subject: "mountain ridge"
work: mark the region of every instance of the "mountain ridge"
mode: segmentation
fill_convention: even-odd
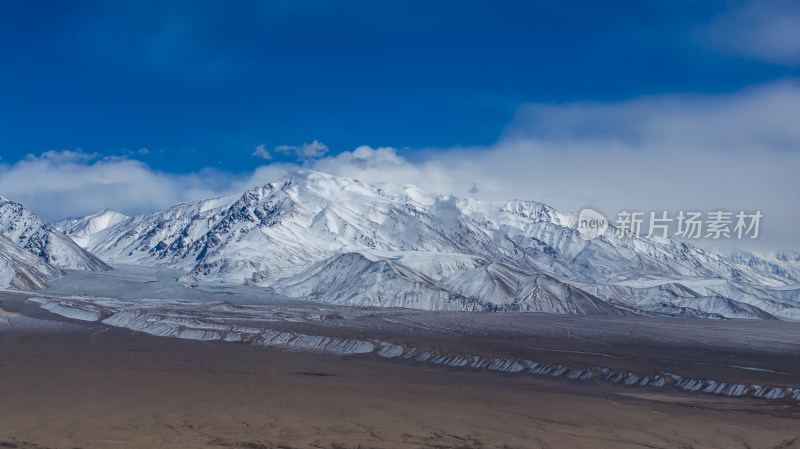
[[[735,262],[680,241],[616,235],[612,230],[593,240],[583,240],[576,229],[577,217],[533,201],[513,200],[498,204],[431,194],[408,186],[398,193],[352,179],[303,170],[281,180],[250,189],[242,194],[180,204],[159,212],[128,218],[95,234],[89,249],[112,262],[162,264],[185,270],[191,279],[254,284],[291,294],[306,295],[353,305],[386,305],[433,309],[459,303],[462,310],[507,310],[511,303],[514,310],[533,310],[581,313],[566,305],[577,298],[597,298],[614,310],[638,309],[649,313],[730,317],[799,319],[795,280]],[[353,279],[352,285],[326,283],[336,270],[346,271],[340,257],[346,253],[365,270]],[[457,260],[480,264],[456,272],[465,279],[433,279],[432,274]],[[552,279],[570,293],[542,308],[548,289],[530,279]],[[528,285],[537,304],[497,290],[501,285]],[[372,286],[360,281],[388,269],[393,274]],[[395,289],[391,294],[376,292],[376,286],[385,281]],[[377,301],[378,296],[407,299]],[[674,284],[681,288],[662,287]]]

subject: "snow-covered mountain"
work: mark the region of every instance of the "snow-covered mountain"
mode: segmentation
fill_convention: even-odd
[[[49,264],[61,269],[74,269],[98,271],[109,270],[109,266],[100,259],[79,246],[71,239],[59,231],[52,225],[20,204],[8,200],[0,195],[0,233],[25,250]]]
[[[577,217],[535,202],[515,200],[500,204],[426,194],[413,186],[392,194],[380,187],[316,172],[299,172],[289,178],[249,190],[242,195],[177,205],[161,212],[129,218],[92,235],[88,249],[111,262],[162,264],[185,269],[186,278],[268,286],[283,294],[342,304],[411,307],[424,309],[541,311],[565,313],[627,313],[632,310],[678,315],[800,319],[800,287],[794,279],[769,270],[746,266],[681,242],[614,235],[614,231],[587,242],[576,231]]]
[[[46,287],[46,283],[49,279],[63,275],[63,272],[19,247],[6,237],[0,234],[0,289],[31,290],[37,290]]]
[[[751,252],[742,250],[738,250],[725,254],[728,259],[737,263],[743,265],[753,268],[759,271],[776,275],[798,282],[800,282],[800,253],[788,252],[782,252],[763,254],[758,254]]]
[[[83,217],[72,218],[68,218],[52,223],[56,228],[68,236],[80,246],[85,248],[91,245],[92,241],[92,236],[108,227],[113,226],[129,218],[128,216],[112,210],[107,209],[101,212]]]

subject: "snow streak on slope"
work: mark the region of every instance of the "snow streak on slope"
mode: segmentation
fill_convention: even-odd
[[[400,194],[392,194],[379,187],[315,172],[300,172],[289,178],[252,189],[242,195],[178,205],[161,212],[130,218],[93,235],[89,249],[110,261],[128,263],[160,263],[186,270],[192,279],[270,286],[283,294],[342,304],[396,306],[436,310],[505,310],[568,313],[619,313],[631,309],[675,315],[799,319],[800,288],[795,280],[769,270],[746,266],[681,242],[614,235],[613,230],[593,241],[582,240],[576,229],[576,217],[535,202],[515,200],[500,204],[430,195],[410,187]]]
[[[30,290],[29,291],[45,288],[48,279],[64,275],[62,271],[48,264],[19,247],[6,237],[0,234],[0,289]]]
[[[52,225],[20,204],[12,202],[0,195],[0,232],[21,247],[46,262],[58,268],[100,271],[111,269],[103,261],[79,246],[68,237],[61,233]]]
[[[99,213],[77,218],[69,218],[58,221],[53,224],[57,229],[67,235],[80,246],[84,248],[91,246],[92,242],[92,238],[96,233],[115,225],[125,220],[129,217],[120,213],[107,209]]]
[[[747,266],[762,272],[769,273],[789,279],[800,283],[800,253],[782,252],[767,254],[758,254],[746,251],[740,250],[727,254],[727,258],[739,264]]]

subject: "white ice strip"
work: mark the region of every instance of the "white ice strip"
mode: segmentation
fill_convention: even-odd
[[[566,378],[574,380],[579,378],[583,374],[583,370],[578,368],[572,370],[564,376],[566,377]]]
[[[414,347],[410,348],[403,354],[401,358],[405,359],[409,359],[413,357],[416,353],[417,351],[417,347]]]
[[[259,345],[278,346],[295,349],[315,350],[341,354],[356,354],[373,352],[375,348],[374,342],[351,339],[344,339],[284,332],[274,332],[267,329],[207,322],[189,314],[185,316],[174,310],[163,312],[147,312],[136,309],[125,309],[126,304],[116,303],[117,308],[123,309],[102,320],[104,324],[131,329],[157,336],[207,341],[219,340],[226,341],[254,341]],[[85,321],[101,321],[102,315],[99,307],[92,304],[85,298],[54,299],[42,298],[31,298],[31,302],[36,302],[43,308],[60,315]],[[105,299],[94,302],[106,305],[112,305]],[[107,313],[113,313],[113,307],[103,308]]]
[[[287,332],[269,332],[257,342],[264,346],[275,346],[293,349],[297,349],[326,352],[337,354],[360,354],[371,353],[375,351],[375,345],[373,342],[360,340],[335,338],[314,335],[298,334]]]
[[[470,363],[470,367],[475,368],[481,368],[485,366],[489,363],[489,359],[488,359],[484,357],[476,356],[472,356],[472,362]]]
[[[179,338],[189,339],[196,340],[218,340],[221,338],[219,333],[210,331],[205,331],[193,329],[182,329],[178,335]]]
[[[524,367],[521,363],[517,361],[512,359],[508,359],[496,358],[488,367],[488,369],[496,371],[509,372],[518,372],[523,371]]]
[[[404,354],[404,350],[402,346],[396,345],[386,342],[380,342],[381,348],[377,352],[378,355],[382,357],[391,358],[399,357]]]
[[[425,351],[420,354],[413,360],[415,360],[419,362],[425,362],[429,360],[432,356],[432,353],[429,351]]]
[[[536,365],[532,367],[529,371],[534,374],[546,375],[552,372],[553,371],[553,367],[551,365],[547,364],[536,364]]]
[[[59,315],[69,318],[85,321],[98,321],[101,316],[100,311],[94,308],[86,307],[84,304],[74,305],[68,302],[61,302],[47,299],[47,298],[36,297],[34,298],[30,298],[31,301],[39,304],[42,308]]]
[[[626,375],[622,372],[613,372],[608,376],[603,378],[605,380],[612,383],[618,383],[624,379]]]
[[[44,308],[54,313],[70,318],[86,321],[97,321],[101,316],[99,312],[86,310],[54,304],[50,304]]]
[[[627,378],[624,380],[624,384],[629,385],[633,385],[638,383],[640,379],[640,377],[633,373],[629,373]]]
[[[763,397],[764,397],[768,399],[781,399],[786,396],[785,395],[785,389],[780,387],[773,387],[766,392]]]
[[[748,393],[749,386],[741,384],[734,384],[723,390],[723,395],[734,397],[743,396]]]
[[[436,357],[430,362],[438,365],[442,365],[452,367],[461,367],[466,366],[468,362],[466,356],[460,355],[440,355]]]
[[[702,390],[707,393],[719,394],[723,392],[728,384],[724,382],[719,383],[713,380],[707,380],[708,386]]]
[[[662,376],[658,375],[657,374],[649,384],[651,386],[661,387],[666,385],[666,379]]]
[[[73,297],[56,299],[38,297],[29,299],[45,309],[60,315],[85,321],[101,321],[106,324],[159,336],[208,341],[248,342],[254,344],[294,350],[319,351],[343,355],[373,353],[382,358],[402,358],[454,368],[465,367],[510,373],[526,373],[577,380],[599,379],[606,382],[631,386],[674,387],[687,391],[734,397],[748,396],[773,400],[784,399],[800,400],[800,388],[730,383],[712,379],[695,379],[668,372],[645,374],[616,370],[605,367],[580,367],[521,359],[441,352],[423,348],[405,346],[382,340],[340,338],[274,330],[266,327],[238,324],[243,315],[251,322],[272,323],[283,321],[303,321],[297,318],[303,314],[286,310],[273,310],[268,314],[259,316],[254,306],[237,306],[221,302],[200,304],[177,300],[167,301],[121,301],[104,298]],[[206,317],[197,315],[201,312],[207,313]]]

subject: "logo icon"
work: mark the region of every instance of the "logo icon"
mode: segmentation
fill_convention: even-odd
[[[577,229],[581,237],[585,240],[592,240],[604,234],[608,227],[608,221],[602,214],[589,208],[581,210],[578,218]]]

